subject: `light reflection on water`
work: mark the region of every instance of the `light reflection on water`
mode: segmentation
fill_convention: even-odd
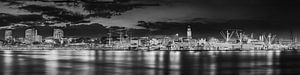
[[[298,71],[300,71],[300,52],[291,52],[269,51],[106,51],[84,50],[45,50],[23,51],[16,51],[4,50],[0,52],[0,60],[3,62],[0,62],[0,75],[217,75],[221,74],[230,75],[270,75],[293,74],[299,74]]]

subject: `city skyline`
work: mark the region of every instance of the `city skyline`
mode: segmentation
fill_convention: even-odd
[[[0,11],[1,15],[0,19],[1,23],[1,28],[17,28],[16,35],[20,35],[23,28],[19,28],[11,25],[21,23],[29,26],[48,26],[52,27],[61,26],[65,26],[68,24],[82,25],[83,29],[77,28],[72,28],[75,30],[79,30],[77,35],[71,29],[67,29],[66,36],[93,36],[96,34],[98,36],[104,36],[108,31],[104,31],[111,26],[115,26],[140,29],[144,30],[156,30],[151,34],[164,35],[162,34],[171,35],[178,33],[181,35],[185,35],[186,29],[181,27],[186,27],[186,25],[192,25],[195,36],[204,37],[220,37],[219,32],[222,30],[229,28],[239,28],[243,29],[248,33],[253,33],[262,34],[273,33],[286,38],[290,35],[292,30],[297,36],[300,31],[297,29],[299,26],[297,11],[298,6],[296,2],[292,1],[272,0],[229,0],[225,1],[209,0],[154,0],[115,0],[117,1],[121,1],[121,3],[110,4],[104,3],[98,3],[92,4],[84,2],[85,1],[73,4],[73,0],[68,0],[72,3],[59,3],[49,0],[46,2],[42,1],[22,0],[8,1],[2,0],[0,4],[0,8],[6,11]],[[99,6],[96,4],[103,4],[108,6],[101,9],[94,9]],[[97,12],[101,12],[106,10],[110,10],[114,13],[104,12],[108,14],[97,14]],[[91,25],[96,24],[100,26],[95,26],[104,30],[97,30]],[[50,9],[56,11],[39,10],[37,9]],[[119,6],[120,4],[121,7],[114,8],[109,6]],[[48,32],[42,36],[50,36]],[[85,35],[84,32],[90,33],[92,35]],[[85,28],[92,31],[83,30]],[[75,0],[79,2],[83,0]],[[63,14],[55,14],[59,12]],[[137,36],[143,36],[142,34]]]

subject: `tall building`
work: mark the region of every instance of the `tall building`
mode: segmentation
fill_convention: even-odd
[[[12,30],[5,30],[5,40],[8,40],[13,38],[12,35]]]
[[[30,42],[39,41],[41,40],[36,40],[36,38],[40,35],[37,35],[37,30],[33,28],[31,29],[29,29],[25,30],[25,39],[29,41]]]
[[[192,39],[192,33],[190,25],[188,25],[187,32],[187,37],[188,39]]]
[[[36,35],[35,39],[33,40],[35,41],[40,42],[44,41],[43,40],[41,35]]]
[[[62,39],[64,35],[64,33],[62,29],[54,29],[53,35],[54,39]]]
[[[29,41],[33,41],[34,37],[34,29],[28,29],[26,30],[25,31],[25,39]]]

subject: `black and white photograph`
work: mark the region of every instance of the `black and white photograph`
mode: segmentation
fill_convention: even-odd
[[[300,3],[296,0],[0,0],[0,75],[300,75]]]

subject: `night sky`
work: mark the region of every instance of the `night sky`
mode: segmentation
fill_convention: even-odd
[[[33,16],[38,16],[31,20],[37,22],[54,21],[58,23],[53,24],[49,24],[49,26],[62,26],[68,23],[78,23],[83,22],[87,26],[93,23],[98,23],[104,26],[118,26],[131,28],[144,29],[148,28],[156,30],[153,34],[170,34],[180,33],[185,34],[185,28],[188,24],[192,25],[194,34],[200,37],[215,36],[213,35],[208,35],[212,33],[217,36],[220,30],[228,28],[240,28],[249,33],[253,32],[258,34],[271,32],[283,36],[289,35],[290,31],[299,32],[298,29],[300,27],[299,18],[300,9],[299,3],[295,0],[224,0],[118,0],[116,3],[86,2],[94,0],[80,0],[84,2],[72,3],[68,3],[54,2],[50,0],[46,0],[49,2],[37,1],[26,1],[22,0],[18,1],[3,0],[0,4],[1,13],[0,18],[2,28],[4,28],[12,23],[29,22],[26,20]],[[60,12],[55,12],[47,10],[36,10],[41,8],[45,8],[58,11]],[[12,17],[18,21],[10,21]],[[145,21],[144,26],[140,21]],[[29,18],[23,15],[30,15]],[[58,13],[64,13],[62,14],[56,14]]]

